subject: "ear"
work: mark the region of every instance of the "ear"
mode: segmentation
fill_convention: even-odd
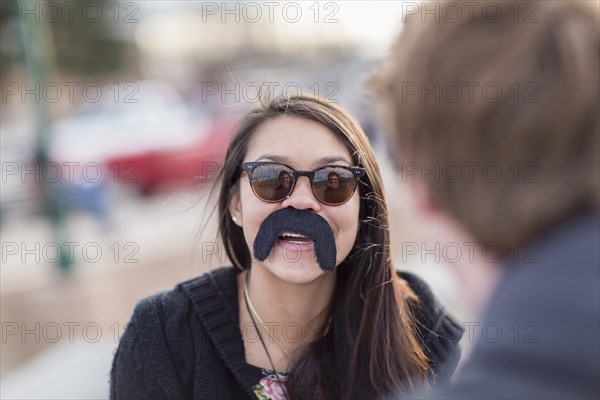
[[[233,222],[240,227],[242,227],[243,215],[241,205],[240,192],[237,190],[231,195],[228,208],[232,218]]]
[[[412,176],[408,176],[407,182],[411,199],[410,200],[418,212],[427,215],[438,213],[439,208],[433,199],[429,188],[426,182],[420,181],[418,177]]]

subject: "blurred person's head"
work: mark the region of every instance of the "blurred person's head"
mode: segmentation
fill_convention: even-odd
[[[291,177],[289,173],[285,171],[281,171],[279,174],[279,185],[284,188],[289,188],[291,183]]]
[[[219,178],[219,233],[229,258],[238,269],[265,268],[280,279],[301,283],[335,277],[335,288],[332,301],[327,311],[331,317],[331,328],[321,327],[314,340],[294,358],[289,377],[290,398],[313,398],[317,387],[326,398],[366,396],[370,398],[395,390],[405,391],[424,382],[429,372],[426,358],[413,334],[414,321],[405,302],[416,300],[409,288],[399,283],[390,254],[390,237],[387,210],[380,172],[373,152],[360,125],[342,109],[326,101],[307,96],[279,97],[250,111],[242,118],[229,146]],[[305,210],[322,216],[333,229],[338,250],[334,270],[326,273],[315,266],[314,258],[306,260],[306,268],[292,268],[278,254],[259,262],[253,255],[253,247],[247,244],[255,239],[258,225],[275,212],[285,208]],[[338,166],[341,174],[345,167],[364,169],[364,173],[350,189],[347,198],[333,205],[321,200],[316,185],[328,185],[328,169],[321,178],[292,177],[292,190],[287,197],[273,199],[268,196],[278,196],[272,189],[261,192],[261,187],[251,187],[251,181],[273,173],[268,169],[318,170],[324,165],[314,165],[312,156],[317,155],[324,164]],[[242,164],[262,160],[283,164],[270,166],[252,178]],[[351,175],[347,182],[354,181]]]
[[[460,18],[427,15],[424,8],[433,9],[425,2],[420,11],[410,15],[388,61],[388,69],[375,81],[390,130],[394,160],[416,195],[417,212],[423,220],[447,221],[447,226],[455,225],[482,244],[494,243],[507,258],[516,246],[523,246],[550,228],[581,212],[599,209],[599,63],[600,49],[597,4],[566,1],[521,2],[482,2],[470,13],[461,2],[452,4],[463,11]]]
[[[331,189],[335,190],[339,189],[339,176],[337,173],[333,172],[332,172],[328,174],[328,184]]]

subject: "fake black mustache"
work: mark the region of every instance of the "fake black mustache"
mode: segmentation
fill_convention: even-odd
[[[330,271],[335,268],[336,256],[336,246],[333,231],[325,219],[314,212],[299,210],[292,208],[283,208],[272,213],[264,220],[259,229],[253,245],[254,256],[261,261],[265,260],[281,234],[285,232],[298,234],[306,236],[314,241],[314,249],[317,262],[323,271]]]

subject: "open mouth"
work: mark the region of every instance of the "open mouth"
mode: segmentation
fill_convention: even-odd
[[[253,242],[254,255],[259,262],[266,260],[272,252],[274,246],[280,248],[278,252],[287,262],[295,262],[301,259],[308,260],[306,256],[311,257],[324,272],[332,271],[336,265],[336,246],[334,233],[328,222],[322,217],[310,210],[299,210],[289,207],[279,209],[270,214],[262,223]]]
[[[292,245],[299,249],[306,250],[311,250],[314,246],[314,241],[310,238],[306,236],[295,233],[285,232],[278,236],[278,245]]]

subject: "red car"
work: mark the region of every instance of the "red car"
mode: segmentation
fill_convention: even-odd
[[[137,186],[142,194],[148,195],[163,190],[170,190],[183,187],[198,186],[212,181],[216,176],[225,157],[226,150],[232,135],[234,127],[234,122],[215,121],[207,134],[195,145],[176,149],[158,150],[132,155],[127,155],[111,158],[107,163],[107,167],[114,180],[123,184]]]

